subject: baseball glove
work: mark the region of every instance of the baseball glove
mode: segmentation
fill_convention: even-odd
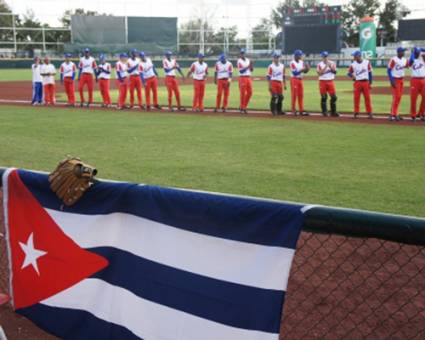
[[[54,171],[49,176],[50,188],[62,201],[67,206],[71,206],[77,202],[90,187],[94,182],[94,177],[97,173],[97,170],[93,167],[82,162],[79,158],[73,157],[68,157],[59,163]]]

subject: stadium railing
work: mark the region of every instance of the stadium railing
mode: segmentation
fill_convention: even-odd
[[[389,214],[360,210],[314,205],[307,205],[302,233],[299,239],[289,280],[281,328],[281,339],[425,339],[425,218]],[[8,289],[7,259],[4,239],[3,212],[0,207],[0,292]],[[33,327],[21,318],[18,325],[30,335]],[[5,314],[0,312],[0,325]],[[6,169],[0,168],[0,175]],[[6,331],[10,325],[4,324]],[[7,312],[12,313],[10,307]]]

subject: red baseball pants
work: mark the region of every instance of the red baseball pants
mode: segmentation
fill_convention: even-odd
[[[134,75],[130,76],[130,83],[129,87],[130,95],[130,106],[134,106],[134,90],[136,90],[138,102],[139,107],[141,107],[143,103],[142,96],[142,82],[139,75]]]
[[[296,101],[298,101],[298,104],[299,112],[304,112],[304,90],[303,83],[302,79],[293,77],[291,79],[291,110],[293,113],[296,112]]]
[[[410,89],[410,100],[411,98],[410,111],[411,117],[416,117],[416,112],[417,114],[416,108],[417,98],[420,94],[422,98],[419,110],[419,115],[424,117],[425,113],[425,78],[411,78]]]
[[[203,100],[204,100],[205,90],[205,84],[206,84],[205,80],[199,80],[193,79],[194,91],[193,104],[192,108],[194,109],[198,108],[199,110],[203,111],[204,107]]]
[[[56,104],[55,103],[55,85],[53,84],[46,84],[43,86],[44,96],[44,101],[45,105],[51,104],[52,105]]]
[[[332,95],[330,96],[336,95],[336,91],[334,81],[332,80],[320,80],[319,83],[319,87],[320,95],[322,95],[322,96],[327,94]]]
[[[84,86],[87,85],[89,97],[89,103],[93,103],[93,94],[94,86],[93,75],[89,73],[82,73],[80,77],[79,83],[79,87],[80,99],[81,103],[85,103],[84,94]]]
[[[282,82],[280,81],[271,81],[271,90],[272,94],[282,95],[283,93],[283,89]]]
[[[173,91],[175,96],[177,102],[177,106],[180,107],[181,106],[180,95],[178,84],[178,83],[175,77],[171,76],[166,76],[165,83],[167,88],[168,96],[168,105],[171,109],[172,103],[172,99]]]
[[[104,106],[105,105],[109,105],[111,104],[110,91],[109,93],[110,85],[110,81],[111,80],[102,78],[100,79],[99,80],[99,87],[102,97]]]
[[[251,77],[245,76],[240,76],[239,79],[240,100],[240,109],[244,110],[248,108],[247,107],[252,96],[253,91],[252,86],[252,81]]]
[[[393,88],[391,85],[392,96],[391,115],[396,117],[399,113],[399,106],[402,98],[404,85],[403,78],[394,78],[394,81],[395,85]]]
[[[126,102],[128,88],[128,84],[127,79],[126,79],[121,82],[119,80],[117,83],[119,89],[118,108],[122,108],[125,106]]]
[[[147,79],[146,80],[145,87],[145,91],[146,103],[149,108],[151,102],[150,99],[150,94],[152,90],[153,98],[153,103],[156,107],[158,104],[158,81],[156,77],[151,77]]]
[[[64,86],[65,90],[68,100],[68,104],[74,105],[75,103],[75,92],[74,79],[73,81],[72,77],[65,77],[64,80]]]
[[[365,80],[367,81],[355,81],[354,84],[354,111],[355,113],[359,113],[360,109],[360,98],[361,94],[363,94],[367,113],[372,113],[372,109],[370,93],[370,86],[369,81]]]
[[[228,105],[228,100],[230,92],[230,85],[229,81],[226,77],[225,79],[217,79],[217,89],[216,106],[217,110],[219,107],[226,109]],[[222,107],[221,105],[222,99],[223,97],[223,102]]]

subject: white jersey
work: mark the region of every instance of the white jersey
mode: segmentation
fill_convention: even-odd
[[[208,66],[204,61],[202,64],[198,61],[195,62],[191,64],[190,71],[192,72],[192,76],[194,80],[203,80],[206,78],[208,71]]]
[[[72,62],[68,62],[70,63],[63,62],[60,67],[60,73],[63,74],[63,77],[74,77],[76,70],[76,65]]]
[[[48,64],[42,64],[40,70],[41,75],[42,75],[42,79],[43,85],[51,84],[55,84],[55,78],[56,70],[54,65],[50,63]],[[48,75],[43,75],[44,74],[50,74]]]
[[[231,78],[233,71],[233,66],[231,62],[230,61],[226,61],[224,64],[220,61],[216,62],[215,71],[217,74],[217,79],[226,79]]]
[[[369,61],[364,59],[360,63],[356,61],[353,62],[349,68],[349,73],[353,74],[355,80],[359,81],[362,80],[368,80],[369,78],[369,72],[373,71]]]
[[[413,63],[411,66],[411,77],[416,78],[425,78],[425,55],[423,54],[416,59],[414,59]]]
[[[79,70],[80,68],[82,73],[94,74],[94,71],[97,67],[96,62],[94,58],[90,56],[91,57],[86,58],[84,57],[80,59],[79,66]]]
[[[99,64],[98,67],[100,72],[98,76],[98,79],[110,79],[111,77],[111,64],[106,62],[102,64]],[[108,71],[109,73],[104,72],[101,70]],[[101,68],[102,70],[99,69]]]
[[[139,72],[142,72],[144,79],[149,79],[156,76],[155,72],[154,71],[154,66],[152,60],[149,58],[145,58],[145,61],[141,61],[139,67]]]
[[[317,68],[316,68],[318,72],[324,72],[323,74],[319,75],[319,80],[326,80],[324,81],[334,80],[335,78],[336,69],[336,65],[335,63],[331,61],[327,61],[327,63],[326,63],[322,61],[318,63]]]
[[[42,78],[40,73],[41,65],[42,64],[32,64],[32,82],[42,82]]]
[[[301,79],[303,76],[302,70],[303,70],[305,66],[304,61],[300,59],[301,60],[296,61],[295,59],[290,62],[291,77]],[[298,73],[295,75],[292,73],[294,72]]]
[[[247,76],[251,76],[251,71],[250,67],[251,65],[251,61],[247,58],[244,59],[240,58],[239,58],[237,62],[238,72],[239,70],[239,76],[242,77]]]
[[[140,58],[134,58],[136,59],[129,58],[127,62],[128,69],[131,69],[135,67],[136,68],[132,71],[128,73],[132,76],[134,75],[139,76],[140,74],[139,70]]]
[[[388,64],[388,68],[391,69],[391,73],[393,78],[403,78],[405,75],[405,70],[408,65],[407,59],[403,57],[399,59],[396,55],[395,57],[391,58]]]
[[[273,81],[277,81],[281,82],[284,80],[285,72],[285,68],[284,64],[279,62],[280,63],[276,65],[275,63],[270,64],[268,67],[267,73],[268,79],[272,80]]]
[[[176,75],[175,68],[178,68],[179,66],[179,65],[175,59],[168,60],[166,57],[164,60],[163,58],[163,65],[164,71],[166,76],[174,76]]]
[[[128,63],[124,63],[120,61],[119,60],[116,64],[116,75],[117,79],[122,79],[127,77],[128,75],[128,71],[127,73],[128,67]]]

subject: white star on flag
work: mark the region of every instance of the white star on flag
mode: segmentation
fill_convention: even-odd
[[[25,258],[23,263],[21,269],[23,269],[30,265],[34,268],[38,275],[40,275],[37,263],[37,259],[47,254],[47,252],[40,250],[34,248],[33,237],[33,233],[31,233],[26,243],[27,244],[20,242],[19,243],[22,249],[25,254]]]

